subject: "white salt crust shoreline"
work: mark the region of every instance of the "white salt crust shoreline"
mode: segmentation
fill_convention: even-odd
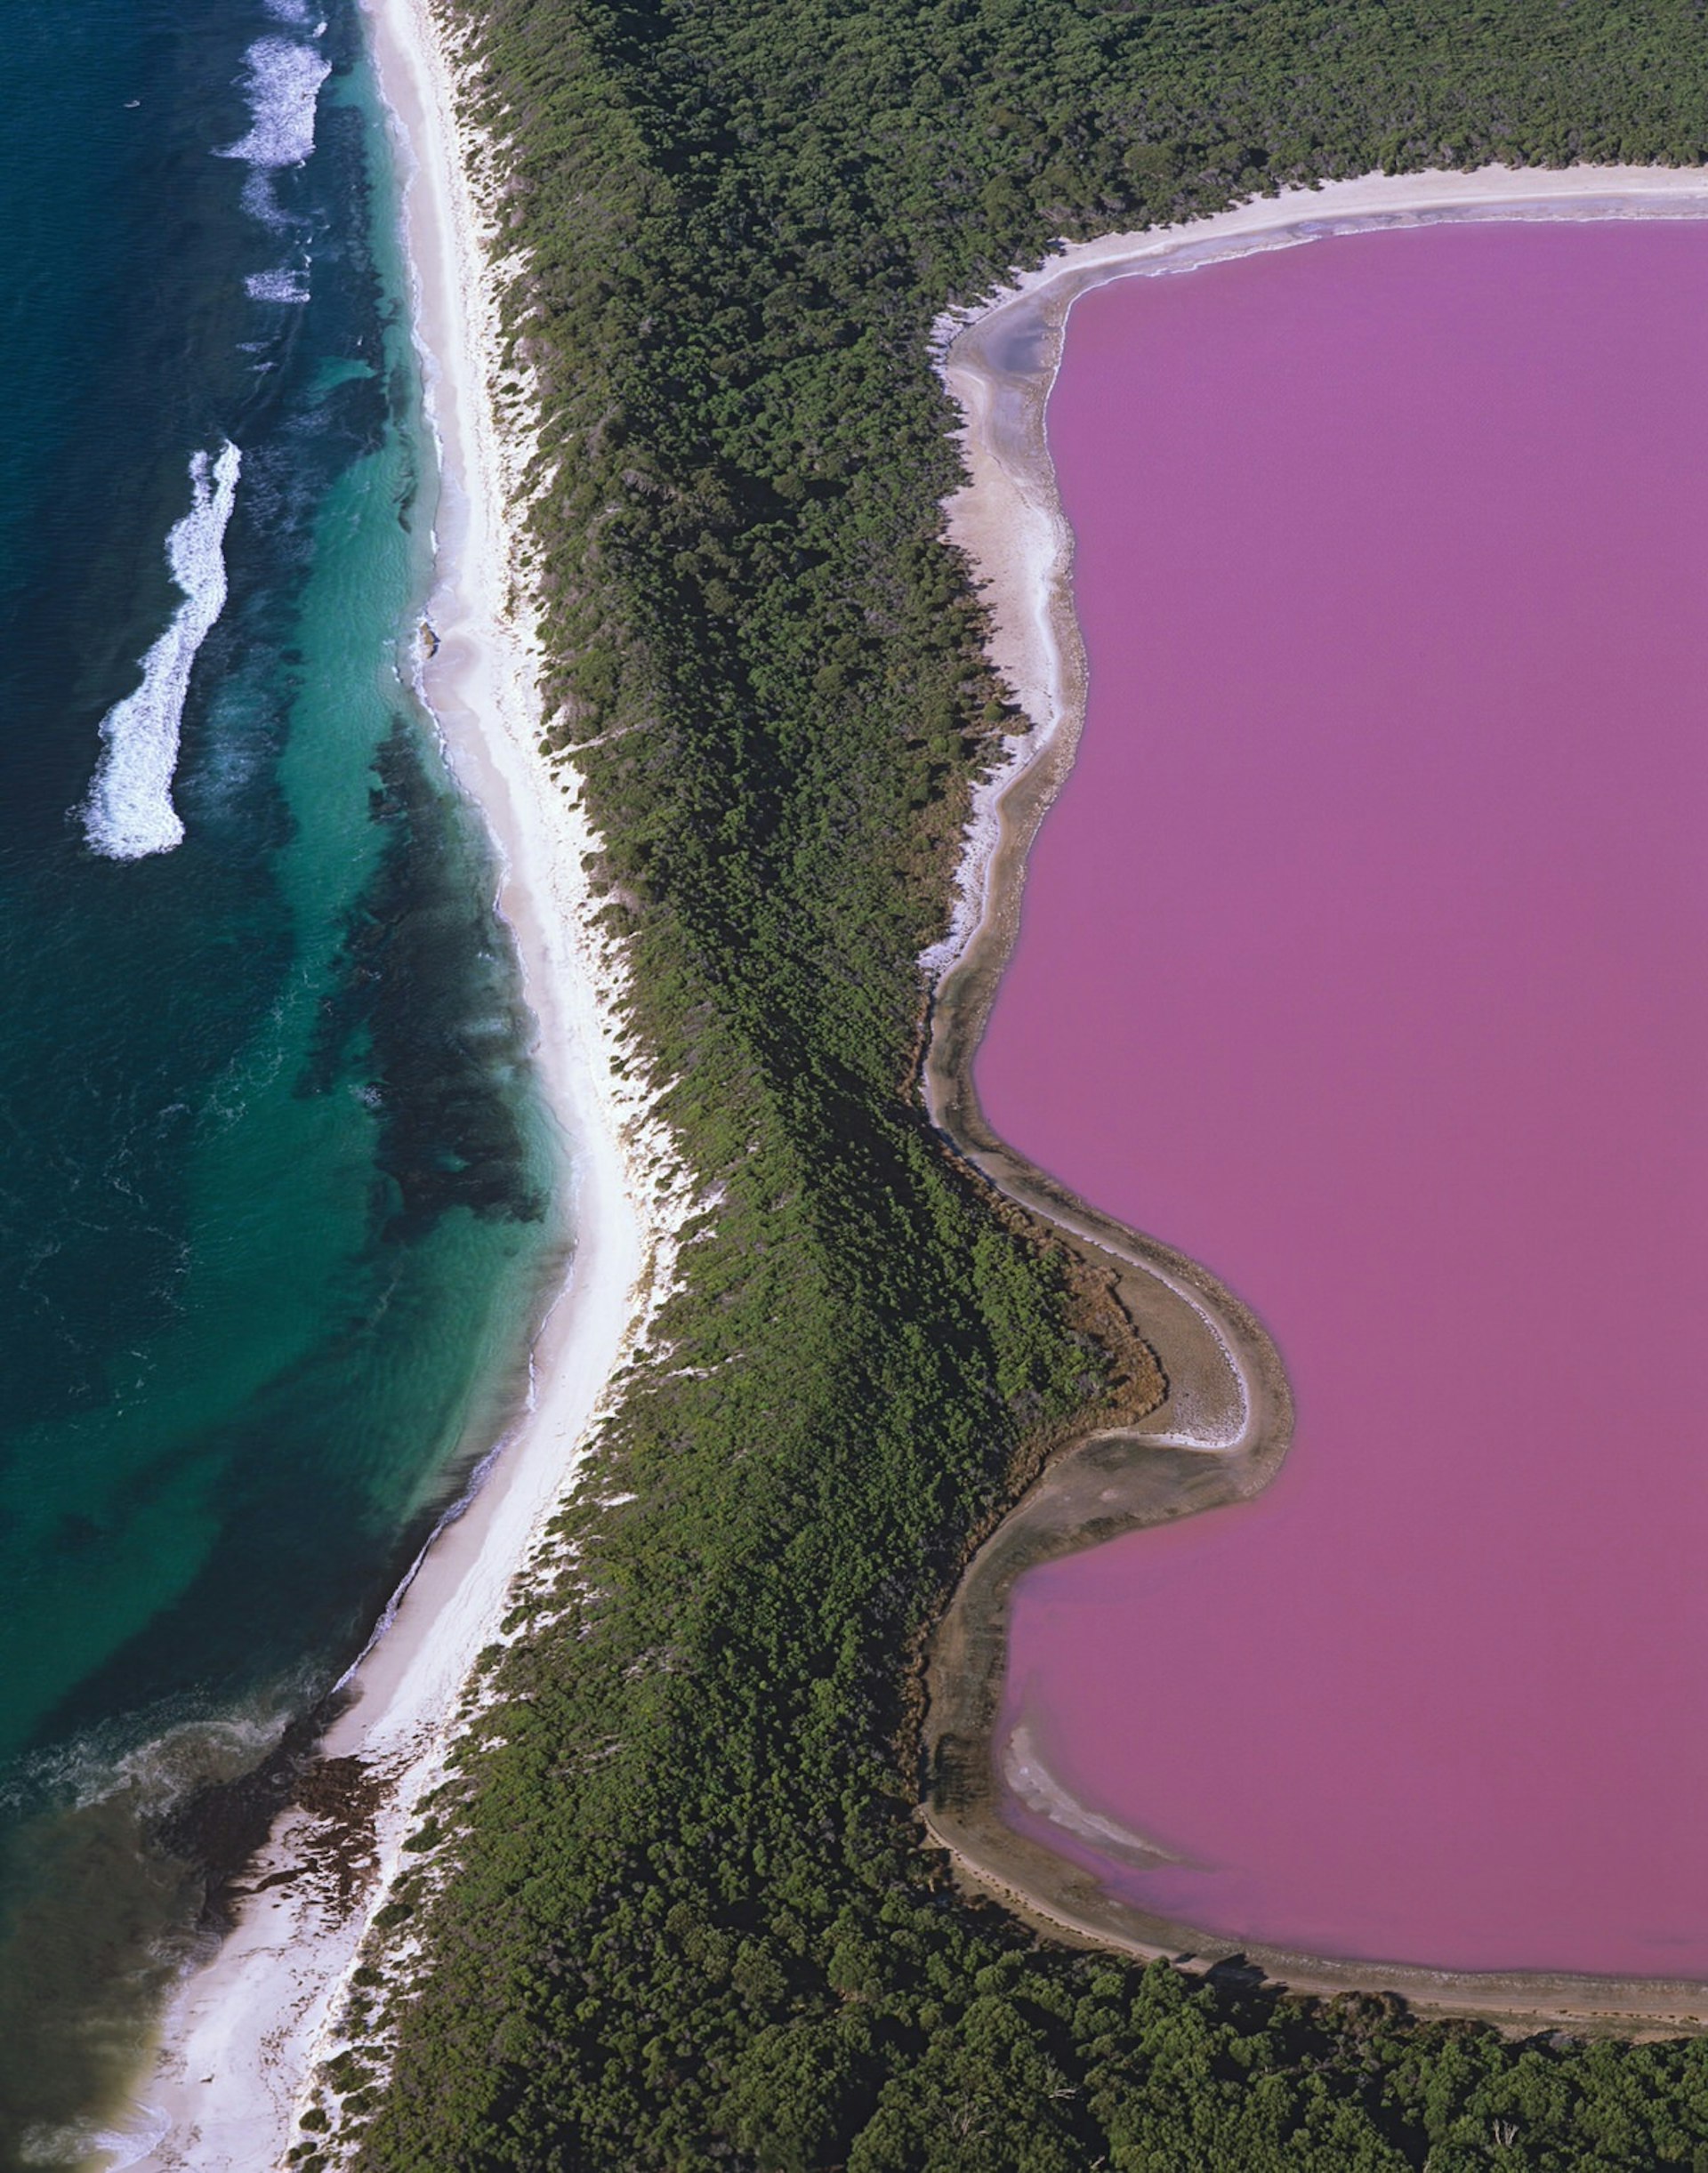
[[[958,973],[999,974],[1018,930],[1027,852],[1053,796],[1066,782],[1084,718],[1088,669],[1072,602],[1073,537],[1059,502],[1043,423],[1072,304],[1081,294],[1124,277],[1173,275],[1245,255],[1342,235],[1465,220],[1572,221],[1708,216],[1708,170],[1580,165],[1559,170],[1487,167],[1469,173],[1377,175],[1287,190],[1199,221],[1067,245],[975,308],[945,312],[935,326],[939,372],[961,410],[966,484],[944,502],[948,538],[965,551],[992,620],[988,653],[1025,718],[995,770],[974,789],[948,934],[919,962],[939,999]],[[1543,1974],[1486,1975],[1292,1954],[1246,1944],[1242,1951],[1275,1977],[1301,1989],[1332,1991],[1375,1983],[1394,1986],[1423,2010],[1494,2016],[1524,2027],[1547,2021],[1635,2030],[1708,2024],[1708,1986]],[[971,1882],[1028,1919],[1076,1939],[1148,1960],[1196,1951],[1201,1967],[1229,1950],[1229,1941],[1116,1905],[1074,1865],[983,1820],[976,1840],[927,1815],[928,1827]],[[1094,1839],[1131,1861],[1168,1855],[1062,1787],[1019,1734],[995,1769],[998,1787],[1072,1837]],[[1158,1435],[1158,1442],[1239,1452],[1252,1431],[1249,1376],[1233,1358],[1247,1414],[1237,1436]],[[1188,1287],[1146,1262],[1148,1271],[1196,1309],[1231,1359],[1231,1340]],[[1079,1236],[1105,1242],[1053,1204],[1028,1203]],[[927,1061],[927,1097],[937,1117],[940,1089]]]
[[[1046,460],[1022,464],[1003,457],[994,423],[1000,382],[978,360],[955,351],[962,334],[1005,315],[1028,314],[1041,340],[1035,362],[1023,373],[1039,425],[1059,362],[1067,314],[1078,295],[1124,277],[1167,275],[1340,234],[1470,219],[1569,220],[1708,215],[1708,170],[1579,165],[1557,170],[1489,166],[1470,172],[1369,176],[1282,190],[1200,221],[1068,245],[975,307],[943,312],[934,327],[939,371],[963,416],[959,434],[968,466],[968,483],[944,502],[949,539],[967,551],[994,622],[989,654],[1027,719],[1026,731],[1010,737],[1001,766],[975,790],[947,935],[921,954],[922,968],[939,985],[963,958],[990,916],[990,872],[1000,839],[1003,800],[1065,728],[1076,737],[1083,710],[1083,661],[1071,624],[1072,543]]]
[[[540,751],[539,637],[526,588],[528,548],[521,527],[537,438],[530,387],[503,362],[497,303],[504,275],[483,185],[486,147],[455,118],[454,66],[427,0],[364,0],[398,159],[417,346],[441,470],[431,617],[440,644],[419,677],[456,777],[482,809],[502,860],[497,904],[517,940],[542,1075],[572,1155],[575,1258],[532,1353],[528,1404],[466,1510],[435,1538],[350,1679],[355,1701],[330,1727],[323,1755],[359,1758],[386,1783],[375,1833],[378,1873],[354,1911],[340,1910],[303,1865],[314,1848],[314,1821],[289,1812],[244,1880],[250,1892],[232,1934],[181,1985],[165,2016],[157,2063],[121,2128],[104,2137],[108,2161],[167,2173],[258,2173],[281,2160],[318,2062],[337,2048],[336,2018],[362,1937],[391,1888],[415,1808],[443,1776],[477,1656],[492,1642],[630,1361],[673,1284],[681,1229],[700,1205],[620,1018],[628,971],[619,947],[600,926],[583,860],[598,844],[568,775],[555,775]]]
[[[1060,507],[1043,424],[1072,304],[1081,294],[1124,277],[1168,275],[1338,234],[1469,218],[1598,218],[1708,214],[1708,181],[1696,170],[1579,167],[1553,171],[1492,167],[1464,174],[1377,175],[1281,192],[1198,221],[1066,245],[973,310],[945,311],[934,326],[939,372],[961,410],[968,483],[945,503],[948,538],[966,551],[993,622],[990,657],[1022,710],[1027,728],[1008,739],[1000,766],[975,787],[947,936],[921,954],[921,966],[938,991],[974,950],[1013,938],[1031,834],[1070,767],[1084,717],[1086,669],[1072,601],[1073,539]],[[1154,1433],[1156,1445],[1237,1455],[1253,1446],[1260,1429],[1259,1400],[1240,1342],[1191,1284],[1152,1261],[1148,1271],[1194,1312],[1220,1348],[1237,1391],[1237,1414]],[[1010,816],[1016,786],[1044,769],[1054,773],[1050,789],[1030,804],[1018,831]],[[988,334],[1011,326],[1015,359],[993,368]],[[1052,1217],[1088,1243],[1101,1241],[1068,1214]]]

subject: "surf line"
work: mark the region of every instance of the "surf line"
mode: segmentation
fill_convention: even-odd
[[[142,659],[141,685],[108,712],[100,727],[102,751],[87,799],[80,811],[88,844],[101,856],[125,862],[174,849],[186,834],[170,795],[180,749],[182,717],[196,655],[224,608],[228,589],[222,543],[235,502],[241,457],[238,446],[227,439],[215,455],[197,449],[189,463],[191,510],[169,530],[165,547],[168,567],[184,599],[169,624]]]

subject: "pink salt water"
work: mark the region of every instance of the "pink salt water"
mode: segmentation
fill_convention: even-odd
[[[1179,1866],[1136,1873],[1012,1813],[1141,1904],[1216,1932],[1326,1953],[1434,1964],[1708,1977],[1708,229],[1695,223],[1459,226],[1349,237],[1093,293],[1075,307],[1048,429],[1077,551],[1074,587],[1091,663],[1091,712],[1076,768],[1033,856],[1020,938],[977,1069],[997,1130],[1092,1202],[1208,1263],[1274,1332],[1297,1396],[1298,1429],[1283,1476],[1257,1502],[1127,1538],[1028,1573],[1014,1605],[1007,1708],[1056,1782],[1086,1807],[1179,1853]]]

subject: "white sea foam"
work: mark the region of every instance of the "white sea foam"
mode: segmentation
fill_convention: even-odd
[[[251,275],[246,280],[246,289],[251,298],[259,301],[291,304],[305,304],[310,299],[309,276],[305,270],[287,267]]]
[[[139,1713],[100,1723],[47,1749],[13,1759],[0,1787],[0,1818],[9,1822],[88,1813],[115,1804],[126,1807],[142,1823],[157,1823],[205,1785],[233,1781],[255,1770],[277,1747],[288,1726],[324,1693],[324,1681],[315,1667],[306,1662],[256,1690],[245,1705],[222,1713],[197,1712],[189,1700],[162,1701]]]
[[[331,68],[321,52],[297,41],[269,36],[252,44],[245,56],[252,123],[247,133],[218,153],[267,171],[298,165],[306,161],[314,148],[316,106],[320,87]]]
[[[142,684],[108,712],[100,728],[104,748],[82,816],[89,845],[105,857],[127,861],[174,849],[185,833],[170,799],[184,705],[195,656],[222,609],[228,594],[222,541],[234,503],[240,463],[238,448],[228,441],[214,458],[199,450],[190,463],[192,508],[170,531],[166,540],[167,566],[185,598],[169,626],[142,660]]]
[[[93,2139],[94,2152],[107,2154],[106,2173],[124,2173],[124,2169],[140,2164],[151,2156],[171,2132],[170,2116],[157,2107],[140,2106],[133,2121],[121,2129],[98,2130]]]
[[[300,26],[307,26],[315,19],[307,0],[266,0],[267,12],[279,21]]]
[[[25,2132],[20,2143],[21,2162],[31,2167],[69,2169],[87,2167],[99,2159],[103,2173],[119,2173],[149,2159],[171,2131],[169,2116],[155,2108],[139,2107],[132,2121],[121,2129],[102,2129],[80,2123],[59,2128],[36,2126]]]

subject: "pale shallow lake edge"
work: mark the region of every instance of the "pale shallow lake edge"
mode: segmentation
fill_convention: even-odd
[[[1554,2024],[1625,2035],[1708,2028],[1708,1984],[1541,1973],[1446,1972],[1401,1963],[1306,1955],[1217,1936],[1116,1900],[1092,1874],[1008,1825],[1002,1810],[1011,1781],[995,1769],[1011,1592],[1027,1568],[1131,1531],[1252,1496],[1278,1470],[1291,1435],[1292,1404],[1280,1355],[1251,1312],[1197,1265],[1094,1210],[1004,1144],[985,1121],[973,1081],[973,1060],[1017,936],[1028,850],[1070,771],[1084,716],[1086,663],[1072,598],[1073,547],[1047,447],[1043,420],[1074,301],[1116,278],[1164,275],[1342,234],[1464,221],[1708,218],[1708,173],[1696,169],[1580,166],[1374,176],[1282,192],[1189,224],[1068,245],[973,310],[947,313],[938,324],[941,374],[962,411],[968,483],[945,503],[949,540],[967,553],[992,616],[991,656],[1027,720],[973,800],[949,935],[921,960],[935,987],[922,1089],[933,1121],[996,1187],[1056,1227],[1074,1250],[1117,1274],[1121,1300],[1168,1376],[1170,1400],[1138,1429],[1071,1439],[971,1562],[933,1639],[928,1666],[926,1826],[972,1884],[1053,1933],[1148,1959],[1169,1955],[1206,1970],[1240,1960],[1269,1979],[1307,1992],[1391,1989],[1422,2011],[1479,2015],[1522,2028]],[[1047,1775],[1031,1775],[1032,1807],[1083,1838],[1108,1823]],[[1142,1837],[1124,1836],[1124,1854],[1144,1850]]]
[[[658,1090],[622,1017],[629,971],[624,947],[600,924],[584,863],[600,845],[572,785],[541,751],[540,646],[524,517],[536,478],[537,415],[533,389],[502,352],[499,302],[516,269],[496,245],[499,174],[489,146],[458,118],[456,63],[429,0],[363,0],[399,168],[416,345],[440,467],[430,615],[439,645],[416,669],[451,767],[486,818],[501,861],[497,904],[517,942],[542,1077],[572,1155],[574,1259],[532,1350],[528,1407],[482,1468],[483,1482],[420,1558],[346,1686],[347,1700],[319,1747],[322,1759],[349,1761],[377,1799],[360,1835],[355,1894],[315,1872],[349,1842],[302,1807],[287,1810],[248,1871],[235,1928],[184,1981],[164,2018],[157,2053],[126,2117],[101,2137],[90,2162],[186,2173],[278,2165],[314,2096],[316,2068],[342,2048],[338,2027],[352,1969],[403,1863],[403,1840],[480,1703],[475,1664],[552,1551],[547,1532],[676,1278],[682,1231],[705,1206],[657,1106]],[[367,1959],[407,1966],[407,1942]]]

